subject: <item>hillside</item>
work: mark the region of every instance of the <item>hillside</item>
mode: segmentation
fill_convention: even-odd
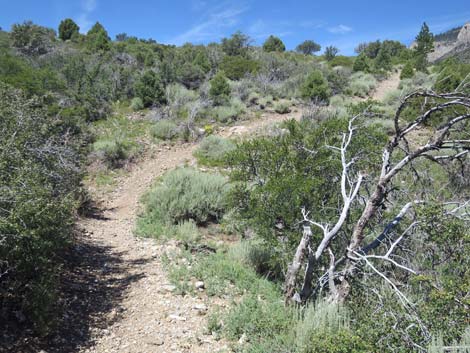
[[[82,353],[141,352],[285,353],[440,352],[470,345],[470,327],[468,321],[470,274],[470,130],[470,66],[453,59],[429,63],[426,55],[432,51],[433,36],[425,22],[416,38],[420,46],[412,50],[393,38],[357,44],[357,56],[342,55],[334,45],[322,46],[308,38],[289,51],[281,37],[268,34],[260,46],[240,30],[207,44],[169,45],[120,33],[113,39],[99,21],[83,34],[73,18],[60,21],[56,30],[27,21],[0,32],[0,352]],[[470,24],[436,37],[453,48],[442,55],[463,51],[470,39]],[[353,29],[344,25],[324,31],[344,34]]]
[[[453,57],[463,62],[469,62],[470,38],[470,22],[461,27],[455,28],[441,34],[435,35],[435,49],[429,56],[429,60],[432,62],[437,62],[448,58]]]

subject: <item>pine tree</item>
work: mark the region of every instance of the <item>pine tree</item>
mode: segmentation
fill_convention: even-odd
[[[268,37],[268,38],[263,45],[263,50],[266,52],[283,52],[287,49],[281,39],[272,35]]]
[[[427,69],[428,62],[427,58],[428,54],[434,50],[434,37],[426,23],[424,22],[419,33],[416,38],[416,42],[417,44],[415,50],[416,54],[416,58],[415,67],[417,70],[425,72]]]
[[[78,35],[80,27],[71,19],[69,18],[62,20],[59,26],[59,38],[64,41],[72,39],[72,37]]]

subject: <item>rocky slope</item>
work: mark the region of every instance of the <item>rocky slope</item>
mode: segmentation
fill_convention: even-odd
[[[444,40],[439,40],[440,36],[437,35],[435,45],[435,50],[429,55],[429,59],[431,62],[435,62],[443,60],[450,57],[455,57],[463,61],[470,61],[470,22],[462,26],[456,37],[454,36],[441,36],[445,38]]]

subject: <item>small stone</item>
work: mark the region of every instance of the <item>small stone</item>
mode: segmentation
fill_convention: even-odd
[[[248,341],[247,338],[246,334],[244,332],[240,338],[238,342],[241,346],[242,345],[246,343]]]
[[[199,281],[195,282],[195,288],[198,289],[204,289],[205,287],[205,285],[203,281]]]
[[[186,321],[186,319],[187,318],[183,317],[173,314],[172,314],[168,316],[169,319],[173,321]]]
[[[165,285],[162,287],[162,291],[165,292],[174,292],[176,290],[176,286],[172,285]]]
[[[206,313],[208,309],[206,305],[202,304],[197,304],[193,306],[193,309],[197,311],[199,315],[203,315],[206,314]]]

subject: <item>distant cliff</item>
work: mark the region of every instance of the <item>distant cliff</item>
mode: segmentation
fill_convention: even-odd
[[[453,29],[440,35],[436,35],[435,40],[435,50],[429,54],[429,61],[434,62],[440,61],[450,57],[455,57],[463,61],[470,62],[470,23],[467,23],[460,28]]]

